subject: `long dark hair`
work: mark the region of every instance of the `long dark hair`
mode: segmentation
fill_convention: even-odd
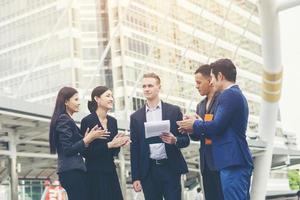
[[[50,152],[51,154],[55,154],[56,153],[57,143],[57,137],[55,134],[55,126],[58,119],[61,114],[65,114],[67,113],[66,110],[65,102],[71,98],[74,94],[78,93],[79,92],[75,89],[71,87],[65,87],[61,88],[57,95],[56,102],[53,114],[51,120],[50,124],[49,137]]]
[[[109,90],[109,88],[105,86],[99,86],[95,88],[94,88],[91,94],[91,101],[88,101],[88,108],[91,113],[96,111],[98,107],[97,102],[95,100],[96,95],[98,97],[99,97],[108,90]]]

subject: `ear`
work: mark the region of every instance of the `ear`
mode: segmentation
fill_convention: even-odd
[[[65,102],[66,107],[67,106],[69,101],[67,99]]]
[[[212,81],[212,77],[211,76],[207,79],[210,84]]]
[[[217,80],[218,79],[220,81],[224,79],[224,77],[222,73],[220,72],[218,72]]]

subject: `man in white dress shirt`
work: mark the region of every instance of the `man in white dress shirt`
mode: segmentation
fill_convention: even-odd
[[[136,192],[143,190],[144,195],[146,200],[162,200],[163,198],[166,200],[181,200],[181,188],[180,179],[181,175],[188,172],[187,165],[181,153],[180,149],[188,146],[190,141],[188,136],[180,134],[176,122],[177,121],[182,119],[182,114],[179,107],[161,101],[159,95],[160,90],[161,88],[159,76],[154,73],[144,74],[143,81],[143,92],[147,101],[145,105],[130,116],[130,133],[132,142],[130,150],[131,156],[131,171],[133,187]],[[153,121],[160,121],[163,120],[170,120],[170,133],[162,133],[159,137],[150,139],[152,140],[145,139],[145,127],[143,123]]]

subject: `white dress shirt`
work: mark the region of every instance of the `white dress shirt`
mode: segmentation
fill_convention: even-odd
[[[149,144],[150,150],[150,158],[155,160],[166,159],[167,157],[166,151],[165,148],[165,143],[158,143],[154,144]],[[154,121],[161,121],[162,119],[162,105],[161,100],[157,106],[153,108],[149,108],[147,104],[146,105],[146,120],[147,122]]]

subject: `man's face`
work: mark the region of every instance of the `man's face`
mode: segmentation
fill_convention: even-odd
[[[148,100],[152,100],[158,97],[160,90],[161,87],[160,84],[158,84],[156,79],[151,77],[149,78],[143,78],[142,85],[143,89],[143,93],[146,99]]]
[[[207,96],[211,89],[212,89],[210,84],[211,78],[210,76],[205,76],[200,73],[196,73],[195,76],[196,88],[199,92],[201,96]]]
[[[211,83],[214,87],[216,91],[221,91],[222,89],[222,75],[223,74],[219,73],[216,78],[215,76],[211,71]]]

